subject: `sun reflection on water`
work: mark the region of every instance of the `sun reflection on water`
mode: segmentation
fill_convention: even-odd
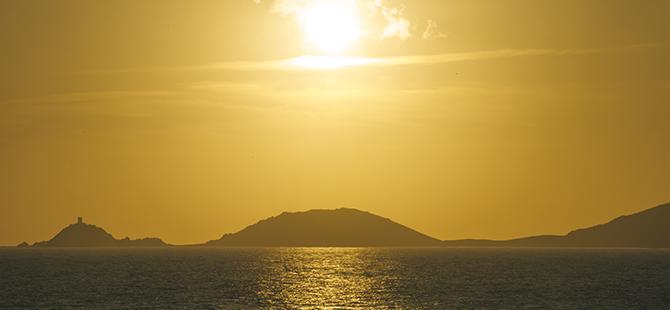
[[[0,253],[0,308],[87,308],[280,309],[480,309],[557,308],[636,308],[669,309],[667,296],[670,286],[670,262],[667,251],[649,250],[501,249],[383,248],[167,248],[158,249],[6,249]]]
[[[384,264],[390,262],[369,260],[365,250],[352,248],[288,248],[277,253],[276,257],[271,258],[276,262],[274,269],[268,271],[260,286],[259,297],[269,300],[274,299],[274,306],[291,305],[301,305],[302,309],[321,308],[340,308],[344,305],[355,308],[371,306],[371,296],[383,297],[387,294],[384,282],[394,280],[378,276]],[[279,295],[281,300],[276,300]]]

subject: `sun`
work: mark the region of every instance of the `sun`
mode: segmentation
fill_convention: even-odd
[[[334,53],[341,52],[351,46],[361,35],[360,19],[357,6],[354,1],[315,1],[310,5],[302,9],[298,14],[298,20],[304,34],[312,47],[321,52],[330,53]]]

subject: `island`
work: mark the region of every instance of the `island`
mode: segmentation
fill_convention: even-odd
[[[431,237],[383,217],[364,211],[348,208],[342,208],[333,210],[318,209],[301,212],[285,212],[277,216],[262,220],[236,233],[226,234],[219,239],[207,242],[204,246],[263,246],[274,247],[281,246],[290,247],[294,246],[307,247],[407,247],[441,246],[440,240]]]
[[[127,237],[123,239],[117,239],[103,229],[91,224],[84,223],[80,216],[75,224],[71,224],[63,229],[50,240],[38,242],[32,245],[32,247],[152,247],[169,246],[159,238],[147,238],[131,240]],[[24,247],[28,244],[22,244]]]

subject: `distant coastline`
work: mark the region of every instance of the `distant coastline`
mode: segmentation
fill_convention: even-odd
[[[158,238],[128,239],[117,239],[103,229],[94,225],[84,223],[82,218],[64,228],[51,239],[32,244],[22,243],[16,247],[168,247],[172,246],[191,247],[521,247],[606,248],[670,248],[670,204],[665,204],[630,215],[618,217],[607,223],[572,231],[565,235],[545,235],[506,240],[465,239],[461,240],[439,240],[383,217],[367,212],[355,209],[344,208],[332,210],[318,209],[301,212],[285,212],[277,216],[262,220],[235,233],[225,234],[220,238],[199,244],[183,245],[171,245]]]

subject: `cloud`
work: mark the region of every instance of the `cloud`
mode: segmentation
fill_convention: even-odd
[[[35,96],[8,100],[4,101],[0,101],[1,104],[35,103],[69,103],[94,101],[111,98],[116,99],[169,97],[178,94],[174,91],[160,90],[112,90],[108,91],[91,91],[58,93],[39,96]]]
[[[545,56],[572,56],[596,54],[620,52],[643,49],[650,49],[670,46],[670,41],[619,47],[609,47],[582,49],[508,49],[455,53],[377,58],[371,57],[336,57],[304,56],[283,60],[261,63],[255,62],[246,68],[239,63],[219,63],[218,68],[239,69],[298,70],[321,69],[334,69],[348,67],[356,67],[365,66],[369,67],[390,66],[425,65],[434,65],[468,61],[487,60],[520,57]],[[327,66],[318,66],[327,63],[336,63],[339,65]]]
[[[437,24],[434,20],[430,19],[427,22],[426,28],[423,33],[422,37],[424,40],[428,40],[446,38],[447,36],[446,34],[442,33],[439,29]]]
[[[409,20],[403,16],[404,8],[389,7],[385,5],[382,0],[375,0],[375,6],[382,14],[386,21],[386,25],[384,29],[382,34],[382,38],[397,37],[403,40],[407,39],[411,36],[410,29],[411,24]]]
[[[435,65],[469,61],[489,60],[507,58],[524,57],[559,56],[571,56],[619,52],[638,49],[649,49],[670,46],[670,42],[657,42],[659,43],[644,44],[619,47],[610,47],[583,49],[508,49],[454,53],[374,58],[376,57],[343,57],[321,56],[303,56],[287,59],[271,61],[251,62],[223,62],[199,67],[203,69],[241,71],[285,71],[337,69],[351,67],[374,67],[420,65]]]
[[[189,88],[200,90],[205,90],[225,92],[251,92],[263,90],[259,84],[251,83],[234,82],[226,81],[204,81],[200,82],[192,83]]]
[[[582,49],[507,49],[426,55],[401,56],[393,57],[350,57],[328,56],[302,56],[286,59],[259,61],[231,61],[192,66],[126,69],[122,70],[80,72],[79,74],[124,73],[183,71],[283,71],[318,70],[337,69],[355,67],[375,67],[421,65],[434,65],[468,61],[474,61],[521,57],[573,56],[606,53],[623,52],[644,49],[652,49],[666,47],[670,47],[670,41],[625,46]]]

